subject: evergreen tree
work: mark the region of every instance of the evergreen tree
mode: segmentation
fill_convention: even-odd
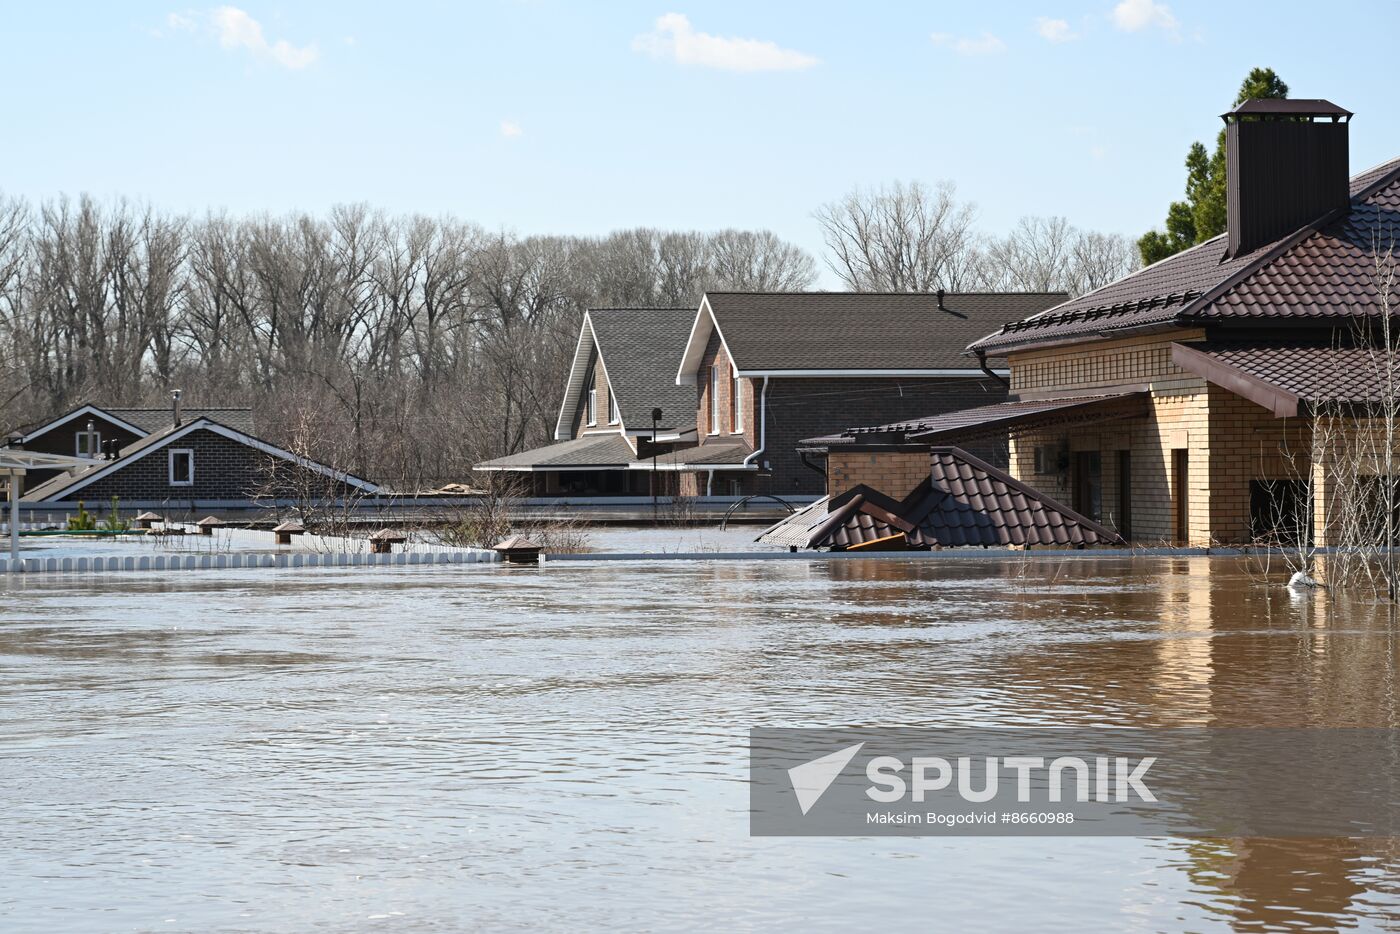
[[[1221,129],[1212,155],[1201,142],[1193,142],[1185,161],[1187,176],[1185,191],[1187,200],[1174,202],[1169,206],[1164,231],[1152,230],[1139,239],[1138,246],[1144,265],[1158,261],[1222,233],[1227,225],[1226,166],[1225,130]],[[1247,100],[1269,98],[1282,99],[1288,96],[1288,86],[1270,68],[1254,68],[1244,80],[1234,101],[1235,107]]]

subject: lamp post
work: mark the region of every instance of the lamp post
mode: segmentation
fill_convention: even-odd
[[[656,521],[658,508],[657,489],[657,434],[658,424],[663,415],[662,408],[654,407],[651,412],[652,426],[651,440],[653,468],[651,476],[651,487],[653,511],[653,521]]]

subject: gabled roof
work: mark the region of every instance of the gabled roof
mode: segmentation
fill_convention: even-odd
[[[476,470],[503,470],[510,471],[612,469],[625,467],[637,461],[635,452],[622,435],[613,433],[596,433],[494,459],[476,465]]]
[[[115,474],[152,452],[160,450],[196,431],[207,430],[258,450],[266,455],[283,459],[369,493],[379,493],[379,486],[371,482],[293,453],[206,417],[200,417],[146,436],[123,448],[116,459],[93,462],[92,466],[75,474],[60,474],[26,492],[22,498],[29,502],[50,501],[75,494],[95,481]]]
[[[936,293],[779,292],[708,292],[701,303],[677,375],[677,383],[694,384],[699,363],[712,334],[717,331],[740,376],[864,375],[919,376],[979,374],[979,368],[962,353],[967,343],[1009,317],[1026,316],[1063,302],[1066,293],[944,293],[941,308]]]
[[[86,418],[97,417],[113,423],[135,435],[142,436],[169,427],[174,419],[170,407],[103,407],[90,403],[86,403],[49,420],[20,429],[18,443],[25,443],[76,420],[80,428]],[[248,408],[215,408],[211,409],[186,409],[182,414],[182,421],[189,421],[201,417],[211,417],[230,427],[247,431],[252,431],[252,410]]]
[[[1145,268],[1115,282],[1026,319],[1015,321],[969,345],[969,350],[997,354],[1043,346],[1121,336],[1131,332],[1209,322],[1228,323],[1247,319],[1278,318],[1322,320],[1376,313],[1379,305],[1374,274],[1378,240],[1382,253],[1400,231],[1393,219],[1400,208],[1400,160],[1395,160],[1351,178],[1352,207],[1340,216],[1328,215],[1275,242],[1234,258],[1224,258],[1228,236],[1223,234]]]
[[[693,391],[679,388],[674,382],[674,370],[695,314],[689,308],[609,308],[588,310],[583,317],[570,373],[555,430],[555,439],[567,439],[595,357],[602,360],[610,391],[616,396],[624,434],[651,434],[651,409],[662,408],[663,417],[657,428],[668,433],[687,428],[694,430],[696,403]]]
[[[930,476],[901,501],[862,484],[829,500],[825,511],[811,507],[791,516],[764,532],[758,540],[763,542],[842,550],[903,534],[912,548],[983,546],[1051,546],[1074,547],[1097,544],[1115,544],[1123,541],[1116,533],[1078,513],[959,448],[947,447],[930,451]]]

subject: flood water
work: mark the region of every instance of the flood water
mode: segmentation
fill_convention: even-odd
[[[1227,558],[1021,561],[889,559],[555,563],[538,570],[495,567],[9,577],[0,611],[0,792],[6,805],[0,861],[0,929],[7,931],[458,931],[476,929],[1175,930],[1376,930],[1400,927],[1400,847],[1388,840],[1261,841],[1111,838],[752,838],[748,835],[746,733],[751,726],[1397,726],[1397,638],[1377,608],[1298,596]]]

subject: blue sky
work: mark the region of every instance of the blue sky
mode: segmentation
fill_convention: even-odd
[[[1118,0],[1016,3],[559,2],[555,0],[484,0],[474,3],[240,1],[225,7],[171,2],[6,4],[0,72],[6,96],[0,191],[40,199],[62,192],[128,197],[175,210],[320,211],[335,203],[361,201],[395,211],[447,213],[518,231],[593,234],[636,224],[678,229],[764,226],[819,253],[813,209],[853,187],[898,179],[953,180],[993,233],[1024,215],[1063,215],[1082,227],[1135,234],[1160,221],[1167,203],[1181,194],[1183,156],[1191,140],[1212,138],[1242,76],[1254,65],[1274,66],[1300,97],[1326,97],[1353,110],[1352,161],[1354,171],[1400,154],[1400,117],[1381,38],[1400,32],[1400,5],[1272,2],[1260,17],[1255,4]]]

